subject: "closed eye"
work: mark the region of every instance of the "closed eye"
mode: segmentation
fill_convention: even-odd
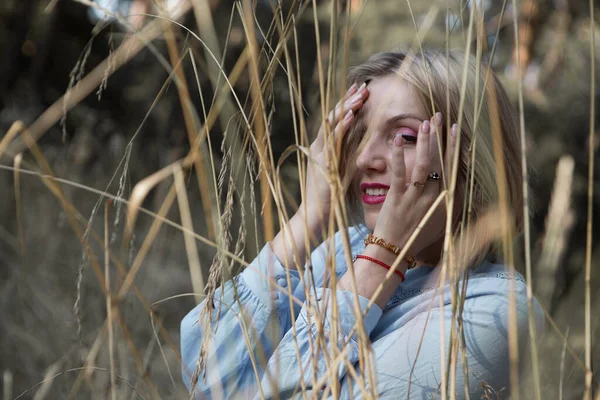
[[[416,143],[417,139],[417,132],[412,129],[408,128],[400,128],[402,129],[398,129],[394,132],[394,136],[398,135],[396,134],[401,134],[406,143]]]

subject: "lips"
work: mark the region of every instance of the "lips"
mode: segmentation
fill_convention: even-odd
[[[374,205],[379,204],[384,202],[388,191],[390,186],[377,183],[362,183],[360,187],[363,193],[362,199],[364,203],[370,205]]]

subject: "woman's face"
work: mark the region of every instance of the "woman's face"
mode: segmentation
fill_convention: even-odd
[[[366,134],[366,141],[356,160],[357,168],[353,183],[355,193],[360,201],[363,209],[365,223],[370,230],[374,230],[377,219],[391,182],[392,149],[394,136],[399,133],[404,137],[404,154],[406,169],[406,181],[409,186],[416,155],[415,153],[417,136],[420,124],[429,118],[412,89],[407,82],[395,75],[373,79],[368,85],[369,97],[364,106],[364,121],[367,127]]]

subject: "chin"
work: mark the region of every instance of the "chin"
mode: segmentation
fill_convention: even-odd
[[[368,229],[372,232],[375,228],[379,212],[376,213],[371,210],[371,211],[366,212],[362,215],[364,215],[364,222]]]

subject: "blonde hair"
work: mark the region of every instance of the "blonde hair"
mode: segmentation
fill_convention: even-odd
[[[499,200],[499,177],[494,155],[493,127],[498,125],[501,132],[507,201],[514,233],[522,232],[524,223],[523,198],[523,176],[520,156],[521,150],[517,118],[505,91],[495,75],[491,71],[486,85],[487,68],[483,66],[478,70],[475,58],[460,51],[453,50],[448,53],[428,49],[410,56],[402,52],[377,53],[364,63],[350,69],[348,78],[349,84],[367,82],[373,79],[396,75],[411,86],[428,116],[438,111],[442,112],[446,121],[458,122],[463,70],[467,62],[467,75],[462,120],[456,195],[462,199],[469,194],[468,175],[473,174],[473,191],[471,221],[476,221],[486,210],[497,207]],[[345,150],[340,158],[340,173],[345,174],[352,170],[366,133],[365,111],[361,109],[357,114],[355,122],[344,138],[342,146]],[[455,210],[454,229],[458,227],[463,215],[462,205],[458,204],[459,210]],[[351,189],[347,196],[353,206],[358,203]],[[481,109],[475,113],[481,104]],[[443,137],[445,143],[446,132]]]

